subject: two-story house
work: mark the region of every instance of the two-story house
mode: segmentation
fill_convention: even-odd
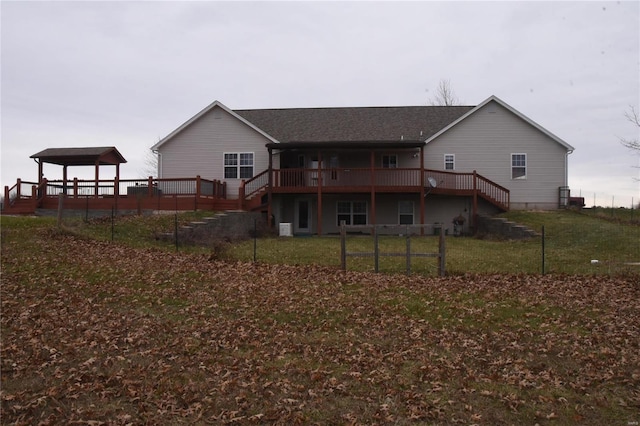
[[[152,147],[158,156],[159,179],[196,176],[226,182],[227,198],[239,198],[242,208],[263,210],[272,221],[292,223],[294,234],[324,234],[337,232],[341,221],[351,224],[421,224],[438,222],[448,224],[460,214],[471,227],[479,213],[491,214],[510,209],[556,209],[559,205],[561,192],[567,185],[567,158],[574,148],[498,98],[493,96],[476,106],[427,106],[232,110],[216,100]]]

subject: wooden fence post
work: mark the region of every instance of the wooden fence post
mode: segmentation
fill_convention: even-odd
[[[152,197],[153,195],[153,177],[151,176],[148,177],[147,187],[148,193],[148,197]]]
[[[202,194],[201,187],[202,183],[201,176],[197,174],[196,179],[196,186],[195,191],[196,189],[195,198],[195,211],[197,211],[198,207],[198,203]]]
[[[62,194],[58,194],[58,203],[57,222],[57,226],[61,228],[62,222],[63,202],[65,195],[66,194],[60,193]]]
[[[238,204],[237,208],[240,210],[243,210],[243,205],[245,194],[245,180],[242,180],[239,187],[238,198]]]

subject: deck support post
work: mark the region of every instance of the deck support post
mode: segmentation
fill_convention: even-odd
[[[99,160],[96,160],[95,167],[95,192],[94,197],[97,198],[99,197]]]
[[[67,193],[67,165],[64,165],[63,168],[63,189],[62,193],[66,195]]]
[[[473,172],[473,194],[472,221],[473,233],[475,234],[477,231],[477,226],[478,204],[478,199],[477,176],[477,172],[475,169]]]

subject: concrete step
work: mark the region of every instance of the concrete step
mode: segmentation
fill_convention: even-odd
[[[493,235],[509,239],[525,239],[537,237],[539,234],[533,230],[524,225],[518,224],[502,217],[495,217],[479,216],[478,229],[479,233],[484,234]]]

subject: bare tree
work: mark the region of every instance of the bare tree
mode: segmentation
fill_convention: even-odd
[[[634,106],[630,106],[630,110],[625,112],[625,116],[636,128],[636,129],[640,131],[640,117],[637,111]],[[635,139],[631,139],[619,138],[622,145],[632,150],[640,152],[640,140],[637,136]]]
[[[142,177],[146,178],[150,176],[157,177],[158,173],[158,155],[150,149],[145,152],[143,168],[139,172],[142,176]]]
[[[448,80],[441,79],[439,83],[434,96],[430,100],[431,105],[436,106],[452,106],[461,104],[459,100],[451,87],[450,81]]]

